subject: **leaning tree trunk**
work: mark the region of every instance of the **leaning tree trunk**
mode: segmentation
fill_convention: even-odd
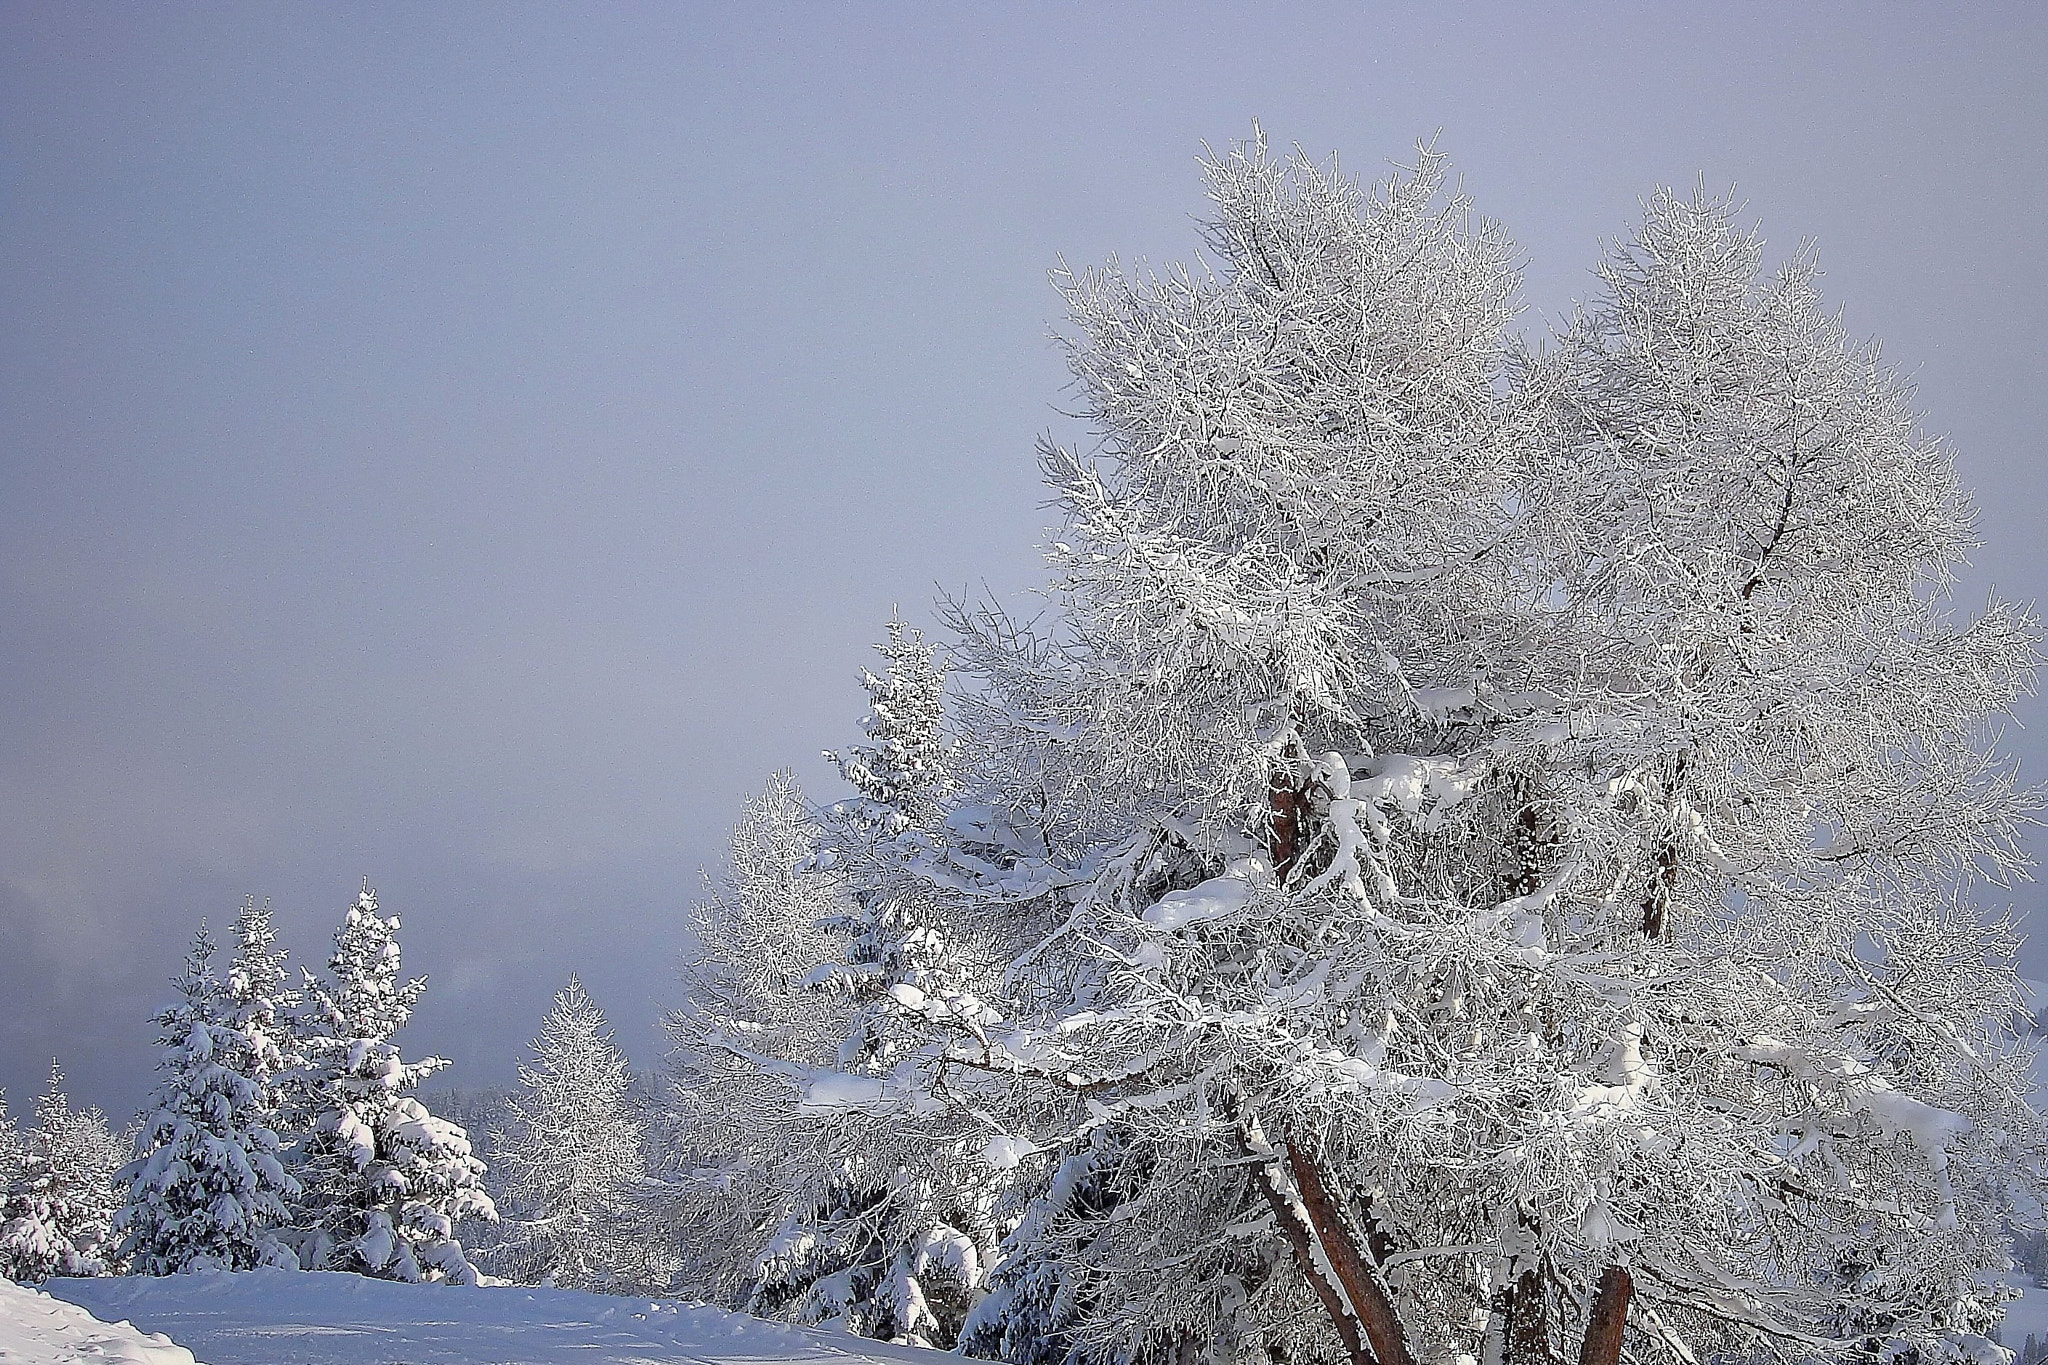
[[[1317,1257],[1314,1229],[1305,1218],[1302,1206],[1293,1201],[1282,1183],[1276,1162],[1261,1163],[1257,1180],[1297,1265],[1307,1279],[1343,1343],[1352,1365],[1378,1365],[1362,1335],[1357,1318],[1352,1313],[1340,1286],[1324,1268],[1333,1258]]]
[[[1580,1355],[1580,1365],[1618,1365],[1624,1343],[1626,1315],[1633,1291],[1632,1276],[1619,1265],[1609,1265],[1602,1273],[1588,1318]]]

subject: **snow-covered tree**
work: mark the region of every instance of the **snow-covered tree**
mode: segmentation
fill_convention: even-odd
[[[979,1341],[1069,1340],[1076,1355],[1550,1361],[1572,1340],[1586,1362],[1718,1354],[1967,1353],[1996,1313],[1979,1280],[2004,1260],[2003,1186],[2039,1159],[2007,920],[1974,900],[2023,869],[2013,832],[2028,803],[1987,738],[2033,668],[2034,625],[2007,604],[1959,617],[1947,594],[1972,532],[1948,448],[1919,431],[1906,387],[1820,307],[1805,256],[1770,279],[1727,204],[1660,195],[1602,273],[1602,293],[1548,350],[1518,344],[1512,245],[1450,193],[1437,155],[1373,189],[1255,142],[1209,161],[1208,266],[1133,279],[1113,270],[1069,278],[1070,359],[1097,449],[1041,451],[1064,525],[1051,549],[1055,609],[1043,627],[956,607],[947,786],[888,846],[904,856],[886,891],[946,945],[918,980],[887,981],[882,1069],[842,1062],[866,1117],[971,1116],[1038,1188],[971,1334]]]
[[[259,1265],[296,1266],[297,1260],[277,1239],[274,1230],[289,1219],[288,1201],[299,1192],[298,1183],[285,1171],[266,1093],[277,1061],[274,1039],[266,1033],[245,1031],[235,1020],[244,1013],[212,967],[216,944],[202,926],[176,984],[180,1001],[158,1016],[161,1078],[142,1119],[137,1156],[114,1177],[127,1191],[115,1223],[123,1255],[133,1272],[160,1275],[195,1269],[245,1270]]]
[[[556,998],[532,1044],[534,1059],[520,1068],[520,1090],[508,1098],[506,1127],[493,1133],[494,1162],[505,1190],[505,1236],[492,1255],[515,1279],[588,1289],[665,1288],[666,1268],[650,1262],[646,1232],[647,1168],[642,1124],[629,1099],[632,1073],[601,1012],[574,975]]]
[[[302,1061],[293,1028],[293,1016],[301,1001],[300,993],[290,987],[285,951],[277,947],[273,918],[267,901],[259,903],[253,896],[246,898],[237,916],[235,953],[227,972],[224,1022],[245,1040],[241,1072],[257,1085],[255,1106],[273,1128],[278,1125],[286,1079]]]
[[[110,1131],[99,1108],[73,1109],[65,1093],[61,1069],[53,1061],[48,1089],[35,1103],[34,1125],[21,1136],[18,1163],[0,1207],[0,1275],[19,1281],[38,1282],[53,1275],[76,1276],[107,1274],[113,1264],[111,1233],[113,1216],[120,1202],[111,1178],[126,1158],[126,1142]]]
[[[856,818],[882,826],[893,835],[937,813],[937,796],[946,786],[948,762],[942,725],[945,681],[933,647],[898,617],[887,623],[887,640],[875,647],[887,664],[881,676],[865,669],[860,680],[869,697],[869,711],[860,724],[866,741],[849,747],[845,754],[827,750],[826,756],[860,795],[857,800],[834,805],[834,815],[843,820]]]
[[[21,1134],[7,1108],[4,1090],[0,1090],[0,1190],[8,1189],[24,1165],[26,1160],[26,1148]]]
[[[952,1345],[980,1288],[996,1242],[990,1211],[999,1186],[976,1178],[975,1153],[956,1118],[935,1111],[906,1121],[884,1097],[898,1056],[876,1029],[889,978],[916,955],[889,948],[916,938],[918,922],[867,895],[880,868],[902,875],[903,856],[885,851],[920,822],[898,817],[922,797],[929,783],[892,778],[861,787],[863,799],[815,819],[790,778],[779,774],[750,806],[733,838],[730,872],[697,911],[697,949],[685,968],[686,1004],[672,1016],[675,1133],[684,1156],[674,1173],[695,1228],[714,1227],[724,1252],[708,1259],[725,1273],[714,1291],[763,1315],[840,1325],[865,1335],[924,1344]],[[869,679],[873,695],[906,694],[910,670],[931,666],[921,643],[892,631],[891,679]],[[867,729],[877,748],[896,754],[894,772],[937,772],[901,760],[916,749],[913,732],[871,714]]]
[[[437,1057],[408,1064],[391,1038],[406,1024],[425,986],[424,977],[402,982],[397,916],[383,917],[368,882],[338,930],[325,978],[305,977],[307,1078],[305,1089],[311,1119],[295,1172],[302,1185],[298,1256],[306,1268],[342,1269],[393,1279],[476,1283],[477,1275],[456,1237],[455,1224],[464,1217],[496,1217],[482,1181],[485,1168],[461,1127],[431,1114],[410,1092],[447,1062]]]
[[[693,1249],[682,1267],[681,1291],[728,1305],[745,1304],[751,1291],[756,1259],[771,1233],[792,1211],[793,1192],[806,1184],[824,1141],[777,1067],[830,1066],[849,1023],[844,1004],[805,987],[814,970],[837,956],[837,940],[823,925],[843,908],[831,879],[797,870],[816,850],[817,827],[792,776],[777,772],[746,806],[730,840],[728,867],[692,908],[692,946],[681,967],[682,1003],[664,1022],[672,1045],[661,1124],[661,1173],[677,1191],[672,1218]]]

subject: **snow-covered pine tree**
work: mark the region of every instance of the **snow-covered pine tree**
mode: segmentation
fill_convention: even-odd
[[[478,1276],[456,1237],[455,1224],[465,1216],[496,1217],[482,1180],[485,1169],[460,1126],[434,1116],[410,1092],[447,1063],[438,1057],[407,1064],[392,1038],[407,1022],[425,986],[424,977],[402,982],[397,916],[383,917],[368,881],[337,932],[325,979],[305,974],[307,1075],[306,1094],[311,1120],[295,1172],[303,1187],[299,1209],[298,1250],[301,1265],[411,1281],[432,1280],[473,1285]]]
[[[226,976],[226,1023],[243,1037],[242,1072],[257,1085],[256,1108],[272,1128],[280,1127],[286,1077],[302,1064],[292,1020],[302,998],[290,985],[285,950],[279,948],[269,903],[247,896],[237,916],[235,953]]]
[[[1992,1315],[1979,1277],[2002,1260],[2001,1185],[2039,1157],[2005,920],[1976,911],[1973,894],[2021,868],[2012,829],[2025,804],[1983,737],[2030,675],[2033,624],[2009,606],[1957,620],[1946,596],[1971,520],[1945,447],[1918,432],[1904,386],[1819,309],[1804,259],[1770,282],[1725,206],[1660,197],[1604,274],[1606,294],[1550,353],[1517,348],[1512,247],[1445,190],[1437,156],[1372,191],[1255,142],[1210,160],[1210,268],[1133,281],[1113,271],[1069,280],[1073,368],[1099,450],[1042,452],[1066,524],[1051,551],[1058,611],[1048,630],[959,609],[953,783],[910,870],[949,942],[975,945],[890,1021],[928,1030],[889,1073],[906,1113],[934,1103],[981,1116],[1061,1165],[1012,1260],[1076,1272],[1018,1311],[1064,1310],[1080,1355],[1548,1361],[1575,1339],[1583,1361],[1732,1354],[1963,1352]]]
[[[938,811],[937,797],[946,786],[948,762],[942,725],[945,681],[934,650],[916,629],[895,616],[887,623],[887,640],[875,647],[887,664],[881,676],[864,669],[860,681],[869,698],[869,710],[860,723],[866,741],[849,747],[845,754],[827,750],[826,756],[860,795],[857,800],[834,804],[833,813],[839,819],[862,819],[895,834],[930,820]]]
[[[9,1189],[26,1162],[26,1149],[23,1139],[7,1106],[4,1090],[0,1090],[0,1192]]]
[[[142,1119],[137,1156],[114,1177],[127,1193],[115,1221],[121,1252],[133,1273],[164,1275],[195,1269],[244,1270],[260,1265],[296,1266],[297,1261],[272,1231],[289,1219],[289,1201],[300,1189],[284,1167],[265,1094],[275,1063],[274,1039],[238,1028],[229,985],[213,973],[214,941],[203,926],[175,983],[180,1001],[158,1016],[161,1079]]]
[[[946,678],[933,647],[898,618],[876,650],[886,662],[884,673],[863,672],[869,707],[860,724],[867,741],[831,758],[858,795],[824,811],[809,875],[830,875],[843,908],[823,921],[840,947],[839,957],[812,972],[808,985],[844,999],[852,1010],[833,1074],[799,1078],[805,1105],[839,1113],[840,1162],[809,1208],[786,1225],[763,1264],[762,1297],[766,1302],[802,1287],[809,1300],[844,1303],[833,1316],[872,1336],[952,1347],[983,1294],[999,1241],[997,1210],[1008,1191],[1010,1166],[991,1168],[982,1158],[987,1129],[935,1105],[906,1106],[898,1072],[923,1040],[921,1028],[896,1022],[927,995],[944,995],[978,946],[955,936],[934,906],[927,881],[932,850],[943,840],[952,759],[943,718]]]
[[[72,1109],[64,1090],[61,1070],[53,1061],[48,1089],[35,1103],[34,1125],[22,1135],[19,1163],[0,1206],[0,1275],[17,1281],[38,1282],[53,1275],[76,1276],[107,1274],[119,1263],[111,1253],[111,1224],[119,1200],[111,1177],[127,1157],[126,1142],[110,1131],[99,1108]]]
[[[857,808],[829,814],[841,837],[829,842],[788,775],[778,774],[748,807],[733,839],[730,870],[697,911],[697,948],[684,970],[685,1004],[670,1019],[673,1093],[671,1178],[685,1193],[677,1208],[720,1249],[697,1273],[724,1272],[700,1291],[772,1317],[839,1324],[867,1336],[950,1345],[978,1289],[995,1240],[988,1209],[995,1187],[973,1180],[954,1120],[939,1114],[903,1115],[887,1074],[894,1061],[874,1028],[881,967],[863,949],[887,941],[904,920],[868,936],[861,929],[885,923],[848,893],[875,855],[876,842],[907,831],[878,783]]]
[[[507,1099],[507,1124],[492,1134],[493,1163],[504,1183],[504,1239],[491,1251],[510,1279],[587,1289],[659,1291],[667,1286],[667,1268],[650,1258],[647,1228],[648,1176],[641,1123],[628,1098],[633,1075],[600,1010],[573,974],[546,1016],[532,1045],[534,1058],[519,1069],[520,1089]]]

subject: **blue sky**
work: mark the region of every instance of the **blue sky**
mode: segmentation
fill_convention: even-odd
[[[450,1085],[504,1082],[552,993],[574,969],[615,1017],[635,1062],[652,1063],[688,905],[748,790],[787,765],[821,798],[835,790],[817,751],[851,739],[863,702],[854,678],[893,607],[924,621],[935,586],[1028,587],[1044,520],[1031,442],[1061,424],[1051,265],[1191,254],[1200,146],[1266,131],[1370,174],[1432,134],[1526,253],[1531,326],[1565,309],[1654,185],[1737,186],[1778,254],[1816,238],[1831,299],[1919,380],[1931,427],[1953,434],[1988,541],[1962,597],[2043,595],[2041,431],[2047,429],[2048,19],[2034,6],[1779,5],[212,5],[0,4],[0,768],[0,1081],[19,1114],[55,1053],[82,1097],[125,1115],[148,1084],[150,1015],[201,916],[223,927],[245,893],[271,897],[297,959],[316,966],[362,875],[404,919],[408,965],[433,979],[407,1046],[454,1057]],[[2048,758],[2029,732],[2014,744],[2038,775]]]

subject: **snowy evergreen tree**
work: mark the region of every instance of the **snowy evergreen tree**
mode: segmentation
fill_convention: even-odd
[[[212,971],[215,944],[202,926],[176,985],[181,1000],[157,1017],[163,1076],[144,1113],[136,1158],[115,1175],[127,1194],[115,1223],[123,1256],[134,1273],[161,1275],[196,1269],[244,1270],[259,1265],[296,1266],[296,1260],[272,1232],[286,1221],[299,1184],[286,1172],[264,1100],[275,1059],[275,1042],[264,1034],[249,1035],[231,1022],[237,1013],[227,985]]]
[[[274,1129],[280,1124],[286,1078],[303,1062],[293,1028],[293,1016],[301,1001],[300,993],[290,988],[285,951],[276,946],[276,934],[268,901],[259,904],[253,896],[246,898],[236,920],[236,951],[227,973],[225,1023],[243,1038],[242,1073],[256,1084],[255,1111]]]
[[[670,1129],[681,1154],[671,1174],[695,1229],[717,1228],[698,1274],[718,1273],[710,1293],[767,1316],[834,1325],[885,1339],[950,1346],[982,1284],[997,1239],[989,1211],[1000,1186],[976,1179],[975,1150],[957,1119],[936,1111],[906,1119],[886,1100],[894,1059],[874,1028],[888,966],[864,950],[913,924],[856,895],[876,867],[904,868],[882,845],[913,829],[889,799],[917,798],[917,787],[877,782],[857,807],[827,813],[834,837],[806,810],[793,781],[779,774],[748,810],[733,839],[731,871],[697,912],[697,950],[685,969],[686,1004],[670,1019],[675,1097]],[[870,717],[869,736],[884,746],[883,724]]]
[[[111,1253],[112,1220],[119,1203],[112,1177],[127,1156],[125,1141],[110,1131],[99,1109],[73,1110],[64,1091],[62,1072],[53,1062],[48,1090],[36,1101],[33,1126],[20,1139],[19,1163],[0,1206],[0,1274],[17,1281],[38,1282],[53,1275],[74,1276],[107,1274],[119,1264]]]
[[[4,1090],[0,1090],[0,1190],[8,1190],[26,1163],[26,1148],[23,1138],[7,1108]]]
[[[424,977],[402,982],[397,917],[383,917],[368,882],[339,929],[325,979],[304,978],[308,1002],[306,1096],[311,1118],[295,1172],[303,1187],[297,1242],[301,1266],[354,1271],[385,1278],[474,1284],[478,1276],[456,1237],[455,1224],[464,1217],[496,1217],[482,1182],[484,1168],[461,1127],[434,1116],[409,1091],[447,1064],[437,1057],[407,1064],[391,1037],[406,1024],[425,985]]]
[[[860,794],[859,801],[834,805],[838,819],[862,818],[896,834],[937,813],[936,795],[944,789],[948,764],[942,725],[945,682],[934,651],[917,630],[896,617],[887,624],[887,640],[875,648],[887,663],[883,675],[864,670],[860,682],[869,696],[869,711],[860,723],[866,742],[851,746],[844,755],[830,750],[825,755]]]
[[[573,975],[531,1043],[535,1058],[520,1068],[520,1090],[508,1098],[506,1127],[493,1133],[493,1162],[503,1181],[507,1219],[493,1258],[513,1279],[584,1289],[658,1291],[666,1287],[668,1271],[651,1252],[646,1230],[648,1185],[642,1126],[628,1099],[633,1077],[600,1009]]]
[[[2006,604],[1958,619],[1946,595],[1972,533],[1948,449],[1918,431],[1906,387],[1820,308],[1806,257],[1768,281],[1727,205],[1660,195],[1602,273],[1603,293],[1548,351],[1518,345],[1512,245],[1450,194],[1437,156],[1371,190],[1255,143],[1210,160],[1209,268],[1131,280],[1114,270],[1069,279],[1072,366],[1099,448],[1041,452],[1065,524],[1051,550],[1057,611],[1044,627],[956,607],[947,785],[869,858],[828,836],[849,901],[869,895],[940,946],[911,979],[884,967],[881,1017],[835,1077],[807,1076],[810,1101],[917,1128],[936,1110],[994,1130],[987,1157],[1022,1158],[1037,1189],[970,1337],[1027,1356],[1056,1338],[1081,1357],[1541,1361],[1745,1355],[1967,1356],[1997,1311],[1981,1282],[2004,1261],[2006,1187],[2040,1169],[2008,922],[1973,901],[2023,869],[2013,830],[2030,803],[1984,738],[2031,674],[2034,624]]]

